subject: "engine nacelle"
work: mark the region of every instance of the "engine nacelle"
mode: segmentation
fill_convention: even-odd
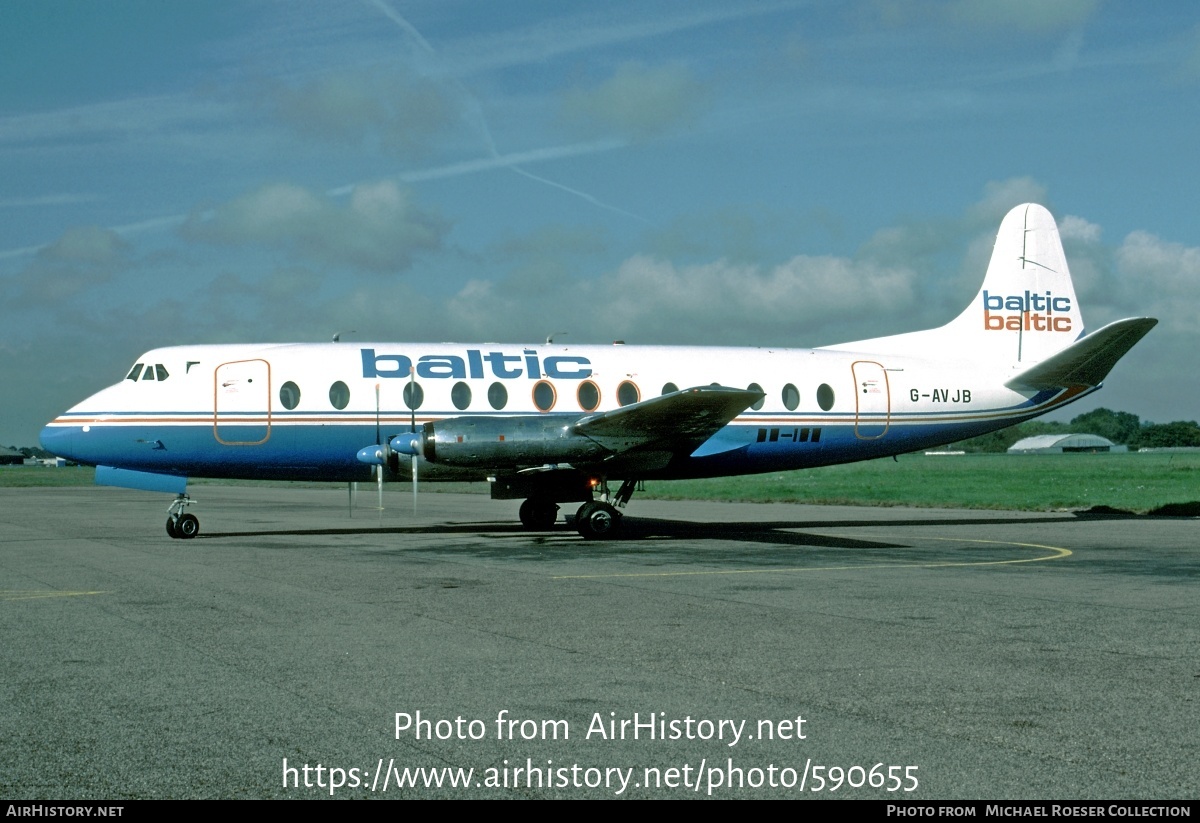
[[[405,454],[414,452],[419,438],[420,455],[432,463],[450,466],[478,468],[498,468],[536,466],[547,464],[595,462],[610,452],[596,442],[573,431],[571,425],[579,419],[578,415],[527,415],[504,417],[466,417],[448,418],[425,424],[419,433],[396,436],[392,446]]]

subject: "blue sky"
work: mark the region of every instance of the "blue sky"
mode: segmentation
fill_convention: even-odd
[[[1190,4],[1015,0],[810,2],[480,2],[368,0],[333,2],[94,2],[14,0],[0,5],[0,379],[0,444],[32,445],[45,420],[122,375],[140,352],[160,345],[212,342],[346,339],[536,341],[565,330],[565,341],[814,346],[943,324],[957,314],[979,287],[1000,219],[1009,207],[1032,199],[1057,216],[1089,329],[1126,315],[1155,315],[1161,324],[1120,364],[1100,394],[1069,409],[1067,417],[1104,404],[1158,422],[1197,418],[1195,381],[1176,376],[1200,345],[1200,237],[1194,201],[1200,186],[1200,12]]]

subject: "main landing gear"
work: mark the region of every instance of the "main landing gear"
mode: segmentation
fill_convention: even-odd
[[[528,498],[520,505],[519,514],[521,522],[526,529],[533,531],[544,531],[552,529],[558,517],[559,506],[553,501],[545,498]]]
[[[172,539],[193,539],[199,532],[199,521],[197,517],[189,513],[184,513],[184,508],[194,503],[186,494],[179,494],[168,509],[168,517],[166,523],[166,532]]]
[[[616,493],[610,495],[607,480],[602,479],[599,484],[600,499],[587,500],[578,509],[574,519],[575,528],[585,539],[611,539],[618,536],[623,515],[619,509],[628,503],[638,485],[638,480],[624,480]],[[530,531],[547,531],[553,528],[558,518],[559,506],[551,496],[533,496],[524,500],[520,507],[519,516],[523,526]]]
[[[623,514],[619,509],[626,506],[638,486],[638,479],[625,479],[614,496],[609,494],[607,479],[602,479],[600,485],[601,499],[584,503],[577,512],[575,520],[576,529],[586,539],[612,539],[619,536]]]

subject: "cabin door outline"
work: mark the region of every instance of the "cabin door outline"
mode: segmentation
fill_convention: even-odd
[[[874,361],[855,361],[851,367],[854,379],[856,403],[855,426],[855,437],[861,440],[873,440],[883,438],[890,426],[890,387],[887,373],[883,365]]]
[[[217,442],[229,446],[251,446],[263,444],[270,438],[272,413],[270,364],[264,359],[249,359],[222,363],[214,371],[214,436]]]

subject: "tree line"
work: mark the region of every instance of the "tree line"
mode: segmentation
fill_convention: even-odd
[[[953,444],[955,448],[976,452],[1004,452],[1016,442],[1027,437],[1050,434],[1091,434],[1106,438],[1115,444],[1128,446],[1130,450],[1145,448],[1200,447],[1200,426],[1194,421],[1178,421],[1162,424],[1142,420],[1135,414],[1099,408],[1075,417],[1068,422],[1033,420]]]

